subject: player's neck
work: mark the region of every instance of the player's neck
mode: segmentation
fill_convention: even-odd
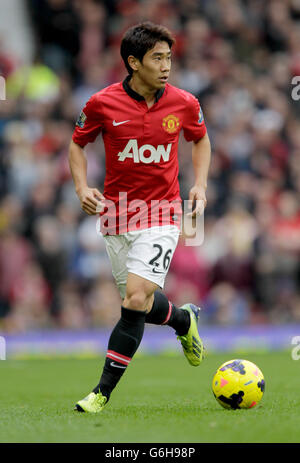
[[[138,76],[133,75],[129,82],[128,83],[131,88],[137,93],[142,96],[143,96],[149,108],[150,107],[155,103],[155,95],[157,91],[157,89],[150,88],[141,81]]]

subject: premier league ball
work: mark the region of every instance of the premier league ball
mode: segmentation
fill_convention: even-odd
[[[262,398],[265,388],[265,384],[264,377],[260,369],[253,363],[247,360],[235,359],[223,363],[218,369],[214,376],[212,383],[212,389],[215,397],[219,404],[228,409],[246,409],[251,408],[258,404]]]

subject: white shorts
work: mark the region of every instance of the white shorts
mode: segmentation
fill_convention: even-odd
[[[105,241],[106,249],[112,265],[112,272],[122,299],[125,297],[128,272],[138,275],[157,284],[162,289],[175,250],[178,242],[180,231],[175,225],[167,225],[129,232],[124,234],[108,236],[108,235],[103,236]]]

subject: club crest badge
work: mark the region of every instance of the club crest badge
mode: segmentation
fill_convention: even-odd
[[[179,129],[180,123],[179,118],[174,115],[168,115],[163,119],[162,124],[164,130],[169,133],[174,133]]]

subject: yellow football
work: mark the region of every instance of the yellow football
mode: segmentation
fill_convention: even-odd
[[[219,404],[228,409],[248,409],[257,405],[262,398],[265,388],[265,382],[264,377],[260,369],[253,363],[247,360],[235,359],[223,363],[218,369],[213,377],[212,386],[213,393]]]

